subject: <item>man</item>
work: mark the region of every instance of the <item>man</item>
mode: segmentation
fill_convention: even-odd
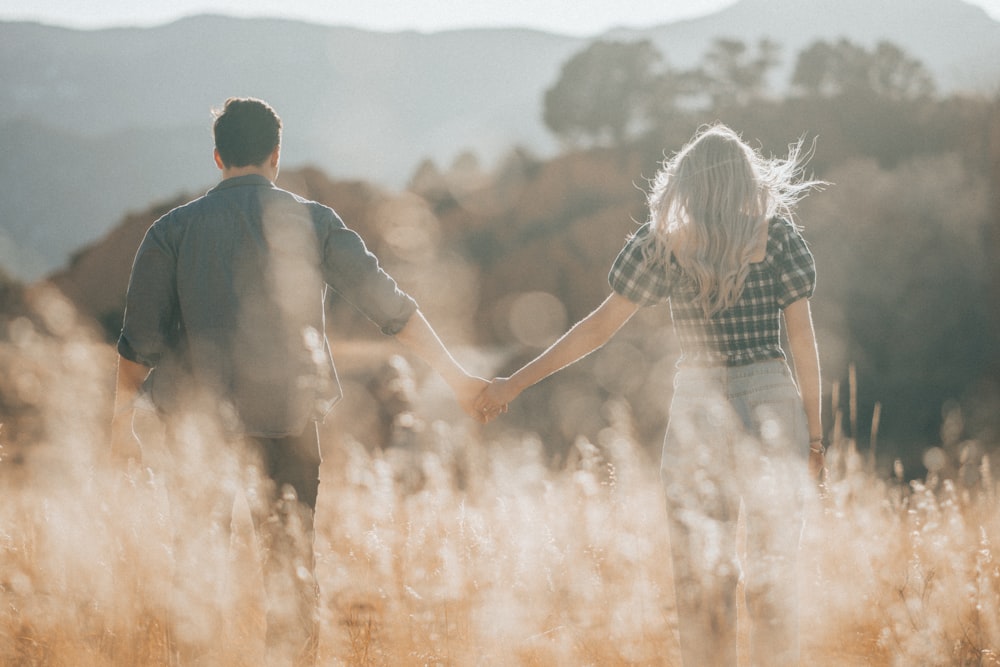
[[[263,100],[230,98],[214,121],[215,159],[223,180],[205,195],[166,214],[150,227],[136,255],[129,284],[123,326],[118,344],[119,360],[112,447],[120,451],[130,441],[132,409],[139,394],[154,404],[175,444],[185,439],[177,430],[178,420],[191,414],[210,421],[227,442],[244,442],[273,488],[269,491],[276,502],[254,517],[257,528],[279,526],[266,540],[265,577],[269,598],[282,584],[298,586],[298,619],[278,618],[276,601],[270,601],[267,639],[271,653],[294,653],[299,665],[313,662],[316,642],[316,588],[312,570],[312,521],[318,490],[320,456],[316,424],[340,397],[340,387],[325,334],[324,303],[326,288],[332,288],[380,327],[429,363],[448,383],[465,411],[482,421],[471,406],[487,382],[471,376],[452,358],[416,305],[379,266],[358,235],[346,227],[333,210],[275,187],[279,167],[281,120]],[[301,525],[305,540],[280,532],[291,524]],[[185,485],[184,475],[174,471],[173,494]],[[285,554],[297,540],[307,553]]]

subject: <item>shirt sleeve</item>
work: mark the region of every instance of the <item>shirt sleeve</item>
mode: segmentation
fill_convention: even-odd
[[[126,303],[122,329],[117,346],[119,354],[129,360],[150,367],[157,366],[162,355],[176,339],[179,325],[176,291],[176,258],[167,241],[163,232],[164,225],[159,220],[147,231],[134,260],[126,295]]]
[[[644,256],[644,249],[651,233],[650,223],[645,223],[628,241],[617,257],[609,273],[608,280],[612,289],[634,303],[644,306],[661,304],[670,298],[672,283],[670,272],[660,265],[647,262]]]
[[[789,221],[782,221],[782,250],[777,261],[777,303],[782,310],[799,299],[812,297],[815,289],[816,277],[815,260],[804,239],[797,229]]]
[[[330,208],[324,207],[320,210],[319,234],[322,250],[322,269],[325,282],[334,290],[388,335],[394,335],[403,329],[418,307],[415,301],[398,287],[395,281],[381,268],[377,259],[367,248],[359,235],[345,226],[342,220]]]

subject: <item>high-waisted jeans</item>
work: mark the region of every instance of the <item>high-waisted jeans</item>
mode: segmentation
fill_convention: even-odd
[[[801,397],[784,360],[775,360],[736,367],[684,368],[678,369],[660,470],[667,502],[681,650],[685,667],[736,665],[737,607],[742,636],[745,619],[749,621],[753,665],[789,665],[798,663],[797,581],[796,558],[802,525],[802,500],[807,478],[808,431]]]

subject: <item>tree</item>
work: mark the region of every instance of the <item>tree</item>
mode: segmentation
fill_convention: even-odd
[[[759,41],[755,53],[741,40],[721,38],[715,40],[703,59],[702,72],[708,82],[714,108],[738,106],[743,106],[763,96],[767,83],[767,73],[780,62],[779,56],[780,48],[778,44],[766,38]]]
[[[902,100],[924,98],[934,93],[933,79],[919,60],[910,57],[900,48],[886,40],[878,43],[872,55],[869,79],[875,92],[888,98]]]
[[[702,69],[678,70],[668,67],[656,77],[649,101],[649,119],[654,125],[661,126],[686,110],[701,110],[710,103],[709,91],[712,84]]]
[[[655,67],[663,58],[649,40],[630,43],[602,41],[595,42],[566,62],[555,85],[546,91],[544,99],[544,122],[551,131],[564,140],[573,141],[588,139],[595,141],[610,140],[618,144],[624,143],[632,133],[642,130],[649,119],[649,107],[656,76]]]
[[[844,82],[839,80],[841,73],[838,60],[839,53],[837,48],[824,40],[819,40],[800,53],[797,60],[792,79],[792,85],[800,89],[809,97],[828,97],[840,93]],[[840,45],[850,45],[846,41],[842,40]]]
[[[810,96],[826,97],[867,94],[894,100],[909,100],[922,98],[931,95],[934,90],[933,79],[921,63],[910,57],[899,47],[883,40],[870,52],[844,38],[833,44],[820,40],[799,54],[791,83]]]

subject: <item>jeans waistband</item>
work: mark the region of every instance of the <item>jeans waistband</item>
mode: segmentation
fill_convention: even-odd
[[[737,366],[695,367],[682,367],[677,370],[677,376],[692,379],[706,380],[729,381],[761,376],[774,375],[789,375],[789,370],[786,362],[781,359],[775,359]]]
[[[790,370],[786,362],[781,359],[776,359],[739,366],[729,367],[683,367],[677,370],[674,382],[675,391],[683,390],[687,393],[721,392],[725,394],[787,383],[794,386]]]

